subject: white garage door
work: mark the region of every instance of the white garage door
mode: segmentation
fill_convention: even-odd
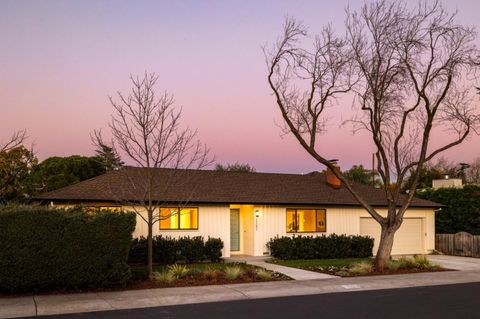
[[[402,225],[397,231],[395,235],[393,248],[391,253],[395,255],[406,254],[420,254],[424,253],[424,247],[423,247],[425,235],[424,236],[422,218],[404,218]],[[381,229],[379,224],[372,218],[360,218],[360,231],[361,235],[367,235],[375,239],[374,243],[373,254],[375,255],[378,249],[378,245],[380,238]]]

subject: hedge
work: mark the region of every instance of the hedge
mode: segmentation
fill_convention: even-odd
[[[97,213],[85,212],[82,208],[56,209],[46,207],[8,206],[0,208],[0,291],[13,292],[27,292],[47,290],[60,290],[124,286],[131,276],[130,268],[126,262],[136,221],[135,213],[101,211]]]
[[[315,237],[311,236],[275,237],[268,242],[268,247],[272,256],[279,259],[320,259],[343,258],[363,258],[372,256],[372,251],[374,243],[373,238],[366,236],[350,236],[332,234],[328,236],[321,236]]]
[[[417,193],[416,196],[422,198],[446,205],[448,207],[444,207],[435,214],[435,227],[436,233],[455,233],[463,231],[468,232],[474,235],[480,235],[480,186],[476,185],[466,185],[462,188],[448,188],[430,189],[426,191]]]
[[[159,264],[171,264],[177,262],[183,262],[190,263],[207,259],[214,262],[219,261],[222,255],[222,250],[224,245],[222,240],[218,238],[213,238],[209,237],[206,242],[202,236],[191,237],[182,237],[177,239],[169,237],[160,236],[153,237],[153,262]],[[128,262],[131,264],[146,264],[147,258],[147,240],[144,236],[133,240],[129,255]]]

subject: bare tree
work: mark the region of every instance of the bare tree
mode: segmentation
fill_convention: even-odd
[[[153,225],[166,216],[160,216],[159,208],[162,203],[152,196],[155,187],[161,184],[165,187],[169,186],[169,181],[153,181],[153,168],[164,168],[183,169],[192,168],[199,169],[210,165],[213,160],[209,155],[209,149],[196,139],[197,132],[180,126],[181,110],[175,109],[173,96],[165,93],[157,97],[155,89],[158,76],[153,73],[146,74],[142,77],[131,77],[132,89],[128,95],[118,92],[117,100],[110,98],[114,111],[109,125],[113,139],[123,153],[138,166],[146,169],[146,178],[141,185],[136,184],[138,179],[131,178],[132,188],[142,190],[144,195],[139,203],[132,203],[132,208],[136,210],[136,205],[143,207],[144,211],[135,210],[148,227],[148,269],[149,277],[152,277],[153,254],[152,249]],[[126,197],[121,199],[126,201],[130,198]]]
[[[423,165],[442,152],[463,142],[471,132],[476,131],[479,121],[479,112],[472,100],[474,92],[471,78],[467,75],[476,67],[473,63],[479,52],[474,44],[475,34],[473,29],[457,24],[454,14],[447,13],[438,2],[422,4],[411,10],[402,2],[378,1],[363,5],[359,11],[351,12],[347,10],[346,39],[340,39],[333,35],[330,28],[324,29],[315,42],[314,53],[306,53],[300,46],[300,41],[307,35],[303,25],[291,19],[286,20],[283,34],[270,51],[266,51],[269,83],[288,129],[312,157],[332,170],[361,205],[381,225],[381,237],[375,261],[376,268],[381,272],[391,253],[395,233],[402,224],[403,217],[411,202]],[[387,207],[386,217],[370,205],[337,168],[325,158],[318,146],[317,136],[325,129],[325,107],[350,90],[355,94],[359,114],[348,123],[353,123],[355,130],[363,129],[369,131],[376,149],[377,170],[382,181]],[[430,142],[434,130],[450,130],[452,140],[434,149]],[[409,172],[413,173],[413,182],[407,196],[401,196],[401,185]],[[351,83],[355,73],[359,82]]]
[[[28,137],[27,132],[26,130],[17,130],[19,131],[15,131],[9,139],[9,140],[3,143],[0,143],[0,152],[6,152],[21,145],[21,144],[25,142]]]

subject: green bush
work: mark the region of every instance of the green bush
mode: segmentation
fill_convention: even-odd
[[[153,262],[159,264],[172,264],[178,262],[185,262],[190,263],[207,259],[215,262],[220,260],[222,255],[223,241],[218,238],[210,238],[205,242],[202,236],[192,237],[182,237],[177,239],[169,237],[160,236],[153,237]],[[146,264],[147,260],[147,238],[141,237],[132,241],[128,262],[131,264]]]
[[[462,231],[468,232],[474,235],[480,235],[480,186],[476,185],[466,185],[462,188],[441,188],[436,190],[432,189],[422,192],[418,192],[416,196],[448,206],[443,208],[435,214],[435,227],[437,233],[456,233]]]
[[[276,237],[270,240],[268,244],[269,249],[272,256],[279,259],[321,259],[344,258],[363,258],[372,256],[373,243],[373,239],[367,236],[350,236],[332,234],[328,236],[320,236],[316,237],[310,236]]]
[[[138,238],[136,238],[132,240],[128,257],[128,263],[131,264],[146,264],[147,260],[147,243],[146,238],[142,237]]]
[[[219,238],[215,238],[209,237],[207,241],[205,243],[205,257],[211,261],[214,262],[219,262],[222,256],[222,250],[224,246],[223,241]]]
[[[183,237],[179,238],[176,242],[176,246],[177,260],[184,261],[191,263],[195,261],[199,261],[204,259],[205,253],[205,247],[203,237],[197,236],[192,238],[188,237]]]
[[[97,213],[86,212],[82,208],[62,209],[54,209],[46,207],[7,206],[0,209],[0,291],[19,292],[124,286],[131,276],[130,268],[126,262],[135,226],[135,213],[101,211]]]
[[[168,264],[174,263],[177,260],[176,256],[177,252],[177,242],[169,237],[165,237],[161,235],[154,237],[153,244],[153,263]],[[141,259],[146,263],[146,258],[147,252],[146,245],[147,243],[145,238],[145,246],[143,246],[143,250],[145,255],[145,259]]]

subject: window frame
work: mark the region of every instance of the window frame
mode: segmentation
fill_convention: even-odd
[[[286,232],[287,234],[306,233],[326,233],[327,231],[327,209],[325,208],[298,208],[287,207],[285,212],[286,224]],[[297,218],[297,211],[300,210],[311,210],[315,211],[315,226],[317,230],[318,224],[318,211],[324,211],[325,213],[325,230],[321,231],[316,230],[314,231],[298,231]],[[294,212],[294,222],[293,231],[288,231],[288,210],[293,210]]]
[[[199,228],[199,212],[200,210],[198,206],[178,207],[180,206],[170,206],[166,207],[160,207],[158,213],[160,217],[161,211],[161,209],[176,209],[178,210],[177,219],[178,224],[178,228],[162,228],[161,223],[162,219],[160,218],[158,222],[160,231],[185,231],[198,230]],[[195,228],[181,228],[181,221],[180,217],[182,208],[183,209],[196,209],[196,213],[197,227]],[[170,216],[171,217],[175,215]]]

